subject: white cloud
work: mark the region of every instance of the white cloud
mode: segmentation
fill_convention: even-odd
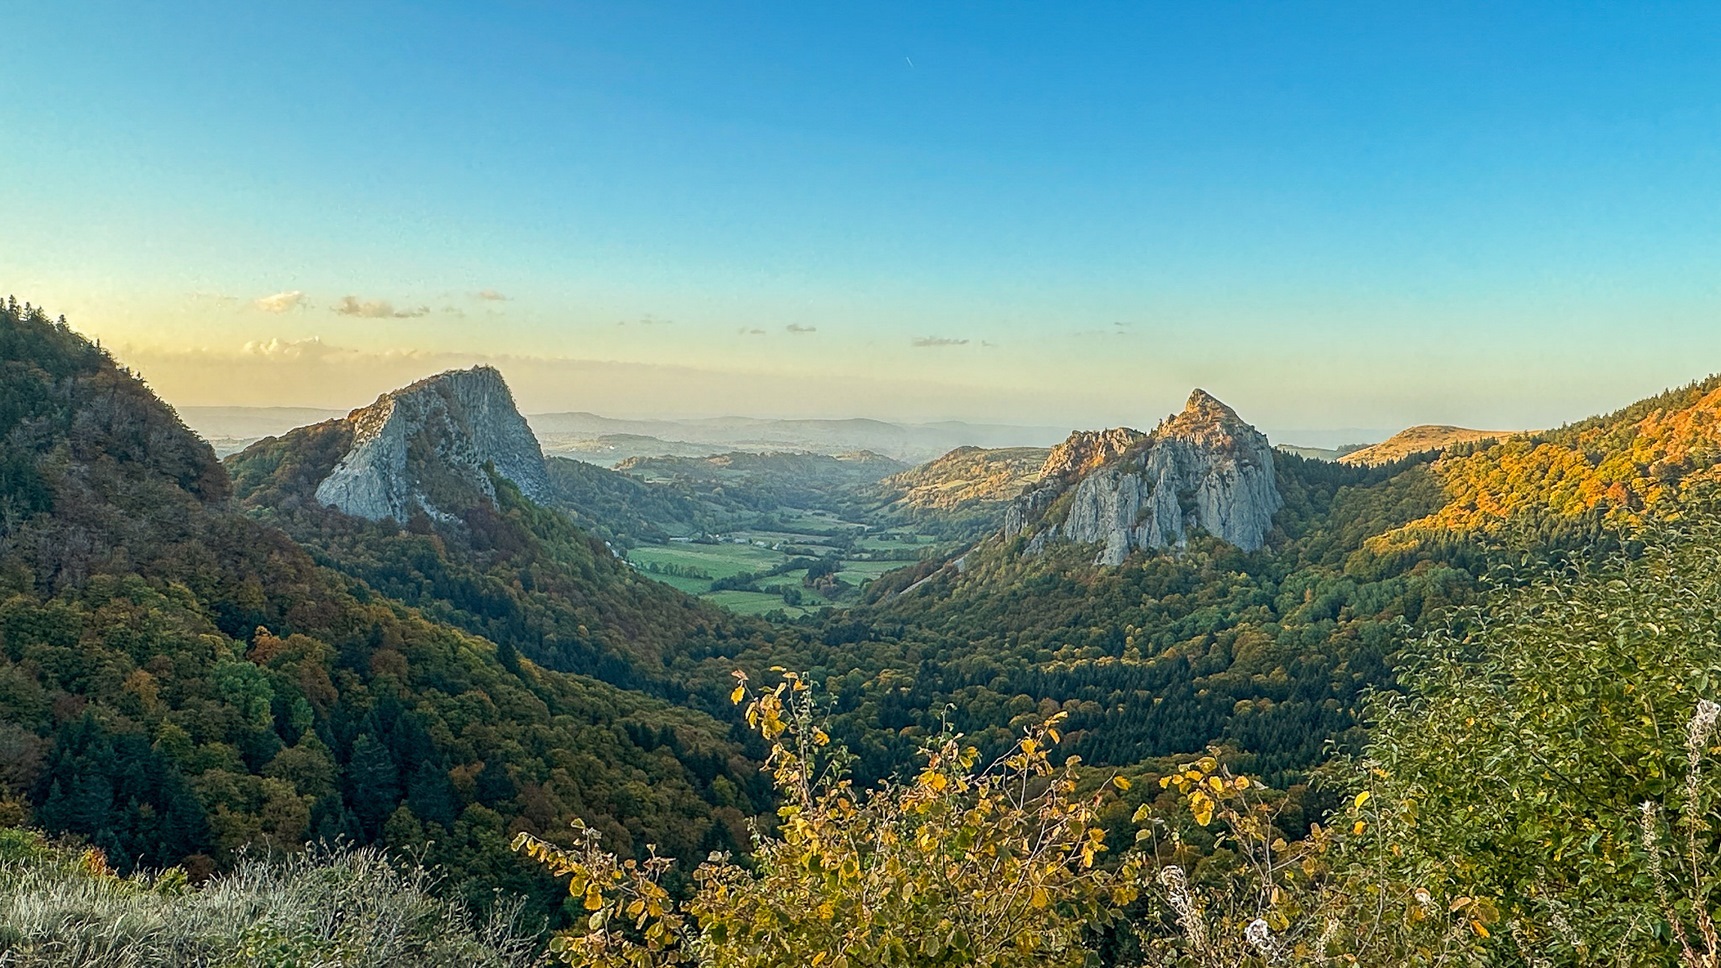
[[[280,292],[253,300],[252,305],[256,310],[273,314],[282,314],[308,305],[302,291],[295,290]]]
[[[966,345],[971,341],[965,338],[961,339],[930,336],[913,338],[912,346],[919,348],[945,347]]]
[[[478,299],[488,301],[510,301],[510,297],[494,289],[487,288],[479,291],[474,294]]]
[[[333,312],[340,315],[371,319],[410,318],[427,315],[431,310],[426,306],[397,310],[388,300],[361,300],[352,294],[343,297],[333,308]]]
[[[808,326],[796,323],[785,326],[786,331],[792,334],[809,334],[817,331],[817,326]]]
[[[284,340],[278,337],[263,341],[252,341],[245,343],[241,349],[241,355],[278,360],[310,360],[321,359],[342,352],[339,348],[328,345],[319,336],[298,340]]]

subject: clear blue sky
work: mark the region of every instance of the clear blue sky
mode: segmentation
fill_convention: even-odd
[[[1540,3],[985,4],[195,3],[21,2],[0,6],[8,63],[0,73],[0,288],[48,305],[121,352],[173,402],[358,405],[404,377],[474,359],[500,360],[528,409],[984,418],[1058,424],[1151,423],[1200,383],[1265,427],[1391,427],[1424,420],[1511,427],[1558,423],[1721,369],[1721,5]]]

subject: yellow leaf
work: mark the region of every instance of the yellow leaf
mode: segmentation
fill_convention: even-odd
[[[1365,790],[1357,794],[1353,801],[1353,808],[1360,808],[1371,798],[1371,793]]]
[[[1355,822],[1353,829],[1353,835],[1359,835],[1363,833],[1366,827],[1366,822],[1359,820]]]
[[[745,685],[738,685],[731,694],[731,698],[732,704],[738,704],[743,701],[745,694]]]
[[[1031,897],[1031,904],[1036,909],[1043,909],[1049,905],[1049,897],[1044,888],[1037,887],[1034,891]]]
[[[1197,790],[1190,798],[1190,805],[1194,818],[1199,825],[1205,827],[1211,822],[1215,804],[1213,800]]]
[[[1112,778],[1112,782],[1119,790],[1126,791],[1130,789],[1131,783],[1127,778],[1120,776]]]

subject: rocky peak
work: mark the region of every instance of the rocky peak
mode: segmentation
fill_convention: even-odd
[[[1043,480],[1066,480],[1078,477],[1121,455],[1135,445],[1149,436],[1131,428],[1115,428],[1101,431],[1077,431],[1051,451],[1043,465],[1041,475]]]
[[[351,433],[352,445],[315,491],[318,501],[359,517],[405,521],[416,509],[445,520],[479,500],[495,501],[495,489],[485,468],[488,464],[530,498],[542,498],[548,487],[541,447],[517,408],[503,376],[490,366],[441,373],[379,397],[373,405],[354,411],[345,419]]]
[[[1037,551],[1052,541],[1100,544],[1095,563],[1118,565],[1134,550],[1181,546],[1196,527],[1248,551],[1260,547],[1282,502],[1275,485],[1271,447],[1265,436],[1204,390],[1193,391],[1184,410],[1162,422],[1151,435],[1125,429],[1075,434],[1048,457],[1042,483],[1022,495],[1006,514],[1005,537],[1030,533],[1029,551]]]
[[[1230,446],[1259,433],[1230,407],[1200,388],[1193,390],[1183,410],[1164,421],[1156,432],[1160,435],[1178,437],[1207,446]]]

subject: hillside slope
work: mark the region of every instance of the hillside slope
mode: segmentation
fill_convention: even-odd
[[[1631,522],[1670,505],[1683,493],[1721,478],[1721,375],[1649,398],[1611,414],[1594,417],[1556,430],[1452,448],[1434,467],[1449,497],[1442,509],[1404,529],[1409,534],[1436,531],[1493,530],[1510,521],[1532,521],[1552,528],[1593,515],[1616,524]]]
[[[719,722],[588,678],[544,671],[505,648],[426,617],[355,579],[320,566],[282,531],[230,510],[230,481],[213,454],[141,382],[62,324],[10,301],[0,309],[0,753],[0,799],[50,830],[89,836],[118,867],[187,863],[194,872],[227,865],[248,843],[290,848],[316,837],[417,849],[447,873],[450,888],[483,899],[498,885],[533,891],[546,906],[554,895],[549,881],[506,849],[512,831],[525,828],[557,837],[575,814],[595,821],[627,852],[650,840],[686,857],[742,838],[757,774]]]

